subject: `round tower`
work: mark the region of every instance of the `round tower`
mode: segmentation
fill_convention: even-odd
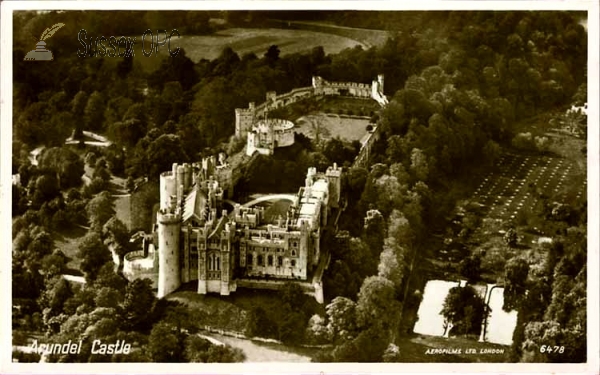
[[[180,261],[179,257],[180,249],[180,244],[181,218],[179,214],[166,213],[166,211],[161,210],[157,213],[158,233],[158,247],[159,265],[158,290],[157,297],[161,298],[174,291],[181,285],[180,271]]]
[[[176,195],[177,191],[175,178],[170,170],[169,171],[161,173],[160,178],[160,209],[168,209],[171,200],[171,196]]]

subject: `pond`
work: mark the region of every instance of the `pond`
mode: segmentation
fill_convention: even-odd
[[[416,333],[437,336],[444,336],[444,317],[439,313],[442,311],[444,300],[451,288],[458,286],[458,282],[454,282],[439,280],[431,280],[427,282],[424,290],[423,299],[419,307],[418,314],[418,319],[413,330]]]
[[[489,306],[491,311],[488,320],[488,324],[486,334],[486,341],[499,344],[510,345],[512,344],[512,336],[517,323],[517,311],[506,312],[502,309],[504,288],[493,288],[490,295]]]
[[[426,283],[422,302],[419,307],[418,314],[418,320],[413,330],[415,333],[436,336],[444,336],[444,318],[440,313],[442,309],[444,301],[450,289],[458,285],[458,283],[454,282],[439,280],[431,280]],[[502,309],[503,303],[503,288],[496,287],[492,284],[488,284],[487,287],[482,285],[477,285],[475,289],[480,289],[479,294],[488,298],[489,307],[491,311],[487,321],[486,335],[484,341],[499,344],[508,345],[512,345],[512,336],[516,326],[517,316],[517,311],[506,312]]]
[[[246,339],[242,339],[234,337],[226,336],[215,333],[209,333],[207,332],[202,335],[208,336],[233,347],[241,349],[245,353],[246,357],[245,362],[289,362],[308,363],[312,360],[308,356],[295,353],[295,349],[287,347],[284,345],[258,342]]]

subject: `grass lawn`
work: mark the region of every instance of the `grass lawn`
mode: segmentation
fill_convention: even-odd
[[[363,44],[356,40],[347,37],[320,32],[307,30],[277,29],[271,28],[263,29],[241,28],[233,28],[219,31],[212,35],[190,36],[183,35],[179,38],[174,37],[171,42],[171,50],[179,47],[183,48],[187,56],[196,63],[202,59],[212,60],[218,58],[225,47],[231,47],[240,57],[247,53],[255,53],[260,59],[271,45],[277,45],[283,55],[310,51],[313,47],[322,46],[326,54],[337,53],[346,48],[351,48]],[[136,36],[139,42],[134,45],[135,55],[144,71],[149,72],[154,70],[160,65],[162,58],[168,56],[168,49],[165,45],[159,49],[159,56],[152,55],[148,57],[144,55],[142,49],[141,36]],[[146,52],[150,51],[148,38],[146,38]]]
[[[131,213],[130,206],[131,196],[123,196],[119,197],[115,197],[114,206],[115,204],[116,217],[124,223],[128,229],[132,229],[131,222]]]
[[[385,30],[365,29],[340,26],[324,21],[281,21],[278,23],[284,27],[292,26],[297,29],[311,30],[329,33],[342,36],[348,37],[364,43],[367,47],[374,46],[380,46],[384,45],[388,38],[388,34]],[[274,26],[278,21],[273,21]]]
[[[83,275],[80,269],[81,260],[76,256],[80,242],[87,232],[86,230],[80,227],[71,227],[73,228],[64,229],[59,232],[53,232],[52,235],[56,248],[60,249],[68,258],[67,267],[67,274],[82,276]]]
[[[336,115],[316,114],[311,114],[300,118],[296,123],[296,131],[303,134],[312,139],[316,139],[318,134],[318,139],[329,139],[338,137],[345,140],[350,141],[361,140],[367,134],[366,127],[370,121],[367,119],[341,117]]]
[[[286,214],[288,209],[292,202],[288,200],[280,200],[274,202],[268,206],[265,210],[264,215],[265,222],[276,223],[278,216],[280,216],[285,221]]]

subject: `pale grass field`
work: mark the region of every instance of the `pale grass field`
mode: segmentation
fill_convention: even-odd
[[[202,59],[212,60],[217,58],[225,47],[231,47],[240,57],[247,53],[253,52],[261,59],[271,45],[277,45],[281,52],[281,56],[302,52],[309,52],[313,47],[322,46],[326,54],[337,53],[344,49],[354,47],[358,45],[365,47],[363,43],[346,37],[320,32],[304,30],[278,29],[261,29],[233,28],[220,31],[212,35],[172,37],[171,50],[180,47],[184,49],[187,56],[196,63]],[[144,56],[142,49],[141,36],[137,36],[138,40],[134,47],[136,60],[140,62],[142,67],[146,71],[151,71],[160,65],[162,58],[168,56],[168,50],[167,45],[160,47],[158,56],[152,55],[148,57]],[[146,38],[145,52],[150,52],[149,39]]]

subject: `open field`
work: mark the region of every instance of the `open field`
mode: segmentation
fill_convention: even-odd
[[[196,63],[202,59],[212,60],[218,57],[225,47],[231,47],[240,57],[247,53],[255,53],[260,59],[271,45],[277,45],[283,55],[310,51],[313,47],[322,46],[326,54],[337,53],[342,50],[360,45],[365,48],[365,44],[353,39],[343,36],[308,30],[278,29],[271,28],[265,29],[233,28],[219,31],[213,35],[190,36],[182,35],[180,39],[174,37],[171,42],[171,50],[179,47],[183,48],[187,56]],[[152,55],[148,57],[144,56],[142,50],[141,35],[134,47],[136,60],[140,62],[144,71],[151,71],[158,67],[163,57],[168,57],[168,49],[165,45],[159,49],[159,56]],[[146,39],[146,52],[150,50],[148,37]]]
[[[380,46],[384,45],[388,37],[388,33],[383,30],[364,29],[341,26],[336,25],[332,23],[328,23],[324,21],[287,21],[271,20],[272,23],[281,27],[288,27],[298,29],[309,30],[323,32],[351,38],[361,42],[368,48],[375,46]]]
[[[54,241],[55,247],[62,251],[68,258],[68,262],[66,264],[68,271],[65,273],[75,275],[83,275],[80,270],[81,260],[77,258],[78,247],[86,232],[83,228],[75,226],[67,230],[63,230],[59,232],[53,232],[52,235]]]
[[[304,116],[297,119],[296,124],[295,131],[303,134],[312,139],[329,139],[338,137],[345,140],[350,141],[360,140],[368,134],[366,127],[371,121],[367,118],[357,118],[341,116],[334,114],[317,113]]]

